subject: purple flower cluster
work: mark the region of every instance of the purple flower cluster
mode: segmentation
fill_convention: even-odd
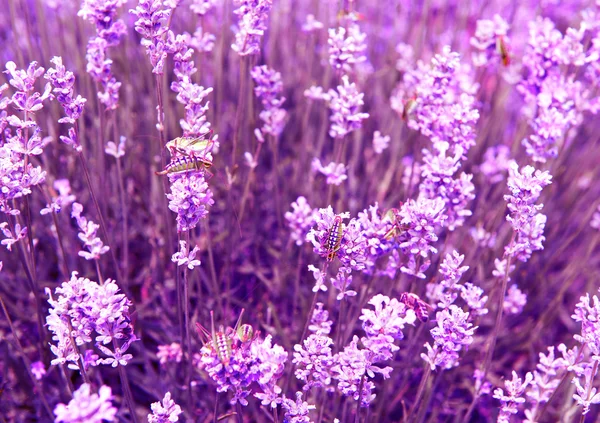
[[[543,208],[543,204],[536,204],[543,188],[551,183],[552,178],[548,171],[540,171],[531,166],[525,166],[520,170],[516,162],[512,161],[509,166],[508,187],[511,193],[505,196],[510,214],[506,217],[514,229],[514,237],[504,250],[506,254],[525,262],[531,257],[532,252],[543,249],[544,238],[543,233],[546,222],[546,216],[538,212]]]
[[[333,340],[326,335],[312,334],[303,342],[303,345],[298,344],[294,345],[293,362],[297,367],[295,374],[296,378],[304,382],[303,390],[307,391],[313,388],[327,387],[331,384],[332,368],[334,361],[331,347]]]
[[[264,109],[259,116],[263,123],[263,127],[259,130],[264,134],[268,134],[274,137],[278,137],[282,132],[284,128],[287,116],[287,112],[281,107],[286,97],[278,98],[282,91],[283,85],[280,73],[264,65],[254,67],[250,73],[256,85],[254,89],[255,95],[260,99]]]
[[[333,69],[339,72],[351,72],[355,66],[367,61],[365,54],[367,48],[366,41],[366,34],[361,31],[359,26],[355,19],[348,19],[349,23],[345,26],[328,29],[329,58],[329,62]]]
[[[444,369],[449,369],[458,365],[459,357],[459,353],[463,347],[468,347],[473,341],[473,335],[476,328],[469,321],[469,313],[465,312],[456,305],[452,304],[447,308],[436,313],[436,318],[437,326],[430,331],[435,344],[426,343],[427,354],[422,353],[421,356],[430,366],[432,371],[438,366]]]
[[[92,337],[94,333],[95,346],[107,357],[93,362],[92,365],[101,364],[111,365],[112,367],[125,366],[132,356],[126,353],[131,343],[137,339],[132,330],[129,310],[131,303],[119,290],[116,283],[109,279],[100,284],[86,278],[78,277],[77,272],[73,272],[69,281],[65,282],[55,290],[56,300],[47,288],[48,301],[50,305],[49,314],[46,319],[49,330],[53,333],[51,350],[57,358],[51,361],[53,365],[70,362],[69,367],[83,371],[86,366],[83,357],[78,350],[78,346],[87,345],[92,342]],[[84,368],[80,367],[84,362]]]
[[[100,387],[97,394],[92,393],[90,384],[84,384],[73,393],[73,397],[67,405],[60,403],[54,408],[54,413],[56,417],[55,423],[75,423],[82,422],[93,423],[112,422],[118,410],[111,402],[113,398],[112,391],[110,387],[104,385]]]
[[[201,350],[201,357],[198,365],[200,369],[204,370],[217,386],[217,392],[233,391],[232,404],[239,403],[245,406],[249,403],[246,398],[251,392],[250,386],[256,382],[263,392],[257,392],[253,395],[261,400],[264,405],[281,402],[279,396],[281,389],[275,384],[283,372],[288,353],[280,346],[272,343],[272,338],[269,334],[265,339],[255,338],[243,341],[232,328],[221,329],[217,337],[217,346],[212,339],[206,343]],[[224,354],[220,346],[219,336],[227,337],[231,352]]]
[[[209,188],[204,176],[201,172],[189,172],[182,174],[169,174],[170,188],[170,193],[166,195],[169,201],[169,209],[177,214],[177,228],[178,232],[183,232],[188,231],[196,227],[201,219],[207,218],[208,212],[208,208],[214,204],[213,193]]]
[[[101,225],[99,225],[81,215],[83,211],[83,206],[79,203],[74,202],[72,206],[71,218],[75,219],[80,230],[78,236],[88,251],[79,251],[78,255],[88,260],[99,260],[100,256],[109,251],[109,246],[105,245],[97,235],[97,232]]]
[[[152,413],[148,415],[148,423],[174,423],[179,421],[179,416],[182,412],[181,407],[174,402],[171,398],[171,393],[167,392],[162,400],[151,404]]]
[[[128,11],[138,18],[135,23],[135,29],[142,37],[141,43],[146,49],[147,54],[153,67],[152,73],[160,75],[164,74],[164,65],[167,55],[167,49],[165,44],[164,37],[168,30],[167,22],[173,10],[165,6],[161,0],[140,0],[137,7]]]
[[[272,6],[272,0],[235,0],[235,4],[239,7],[233,12],[239,16],[238,26],[235,35],[235,41],[231,48],[241,56],[257,54],[260,50],[260,40],[267,28],[266,23],[268,16]]]
[[[92,77],[96,83],[101,85],[104,91],[97,94],[101,103],[105,105],[107,110],[113,110],[118,107],[120,82],[117,81],[112,72],[112,60],[107,58],[107,48],[118,45],[122,36],[127,32],[126,24],[120,19],[116,19],[117,9],[125,4],[125,0],[85,0],[77,15],[95,25],[97,36],[90,39],[87,46],[87,71]]]
[[[492,19],[482,19],[477,21],[475,35],[470,39],[470,43],[477,51],[473,53],[473,64],[476,66],[483,66],[501,60],[505,65],[509,65],[508,52],[503,53],[502,48],[507,49],[510,42],[507,36],[509,25],[502,17],[496,14]],[[506,58],[501,57],[505,54]]]
[[[308,203],[305,197],[301,196],[296,199],[296,201],[291,203],[292,210],[285,213],[285,218],[288,222],[291,233],[290,234],[291,239],[299,246],[306,242],[306,237],[310,229],[315,224],[315,212]]]
[[[364,94],[358,91],[355,83],[350,83],[348,76],[344,75],[342,78],[342,85],[338,85],[337,90],[329,90],[328,94],[329,104],[332,114],[330,118],[331,122],[329,133],[332,138],[343,138],[350,133],[361,128],[363,120],[368,118],[370,114],[359,111],[364,103]]]

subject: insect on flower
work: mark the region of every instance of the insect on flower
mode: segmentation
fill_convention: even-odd
[[[407,121],[410,116],[415,109],[417,105],[417,99],[416,95],[414,95],[409,98],[403,101],[404,105],[404,107],[402,113],[402,119],[403,121]]]
[[[433,308],[432,306],[420,299],[420,297],[413,293],[403,292],[400,297],[400,301],[408,308],[413,310],[418,319],[422,322],[428,322],[428,310]]]
[[[208,170],[212,165],[212,153],[217,138],[212,136],[212,130],[199,137],[179,137],[167,142],[166,147],[171,155],[172,159],[165,169],[155,174],[160,175],[178,173],[186,173],[192,171],[203,171],[212,176]]]
[[[337,253],[340,248],[343,235],[343,227],[342,218],[340,215],[336,215],[333,223],[329,230],[328,229],[327,235],[324,240],[324,244],[325,254],[328,262],[331,262],[335,257]]]
[[[213,310],[211,313],[211,330],[210,332],[199,323],[196,323],[198,332],[203,340],[204,344],[208,344],[217,355],[222,364],[226,366],[229,364],[234,350],[237,349],[236,338],[244,344],[253,340],[255,335],[252,326],[247,324],[239,325],[245,309],[242,309],[234,328],[225,328],[221,325],[218,331],[215,331]]]
[[[401,219],[399,209],[395,208],[391,208],[384,213],[383,220],[388,221],[392,226],[386,233],[384,236],[385,239],[389,241],[399,236],[408,230],[410,226],[400,223]]]
[[[511,60],[510,57],[507,44],[503,36],[500,35],[496,40],[496,49],[497,51],[500,55],[503,65],[506,66],[510,65]]]

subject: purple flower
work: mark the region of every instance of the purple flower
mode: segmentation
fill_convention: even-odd
[[[512,380],[506,380],[505,383],[506,395],[501,387],[496,389],[494,391],[493,397],[501,401],[500,415],[499,413],[497,422],[502,423],[509,423],[511,415],[518,413],[518,405],[525,402],[524,394],[527,387],[533,380],[533,375],[528,372],[525,377],[524,382],[517,374],[514,370],[512,373]]]
[[[380,131],[375,131],[373,137],[373,149],[376,154],[381,154],[385,150],[388,148],[390,140],[390,136],[383,136]]]
[[[473,62],[475,66],[483,66],[488,64],[493,61],[503,60],[507,66],[508,60],[501,57],[502,53],[500,46],[504,43],[504,49],[509,44],[509,40],[507,34],[509,27],[508,23],[500,16],[496,14],[493,16],[493,20],[483,19],[477,21],[475,35],[470,40],[470,44],[477,50],[473,55]]]
[[[296,392],[296,401],[285,398],[282,403],[282,406],[286,411],[284,418],[286,423],[311,423],[309,416],[309,410],[317,408],[313,405],[310,405],[302,399],[302,392]]]
[[[299,246],[303,244],[306,240],[306,236],[311,227],[314,225],[315,217],[315,212],[308,203],[305,197],[299,196],[295,202],[291,203],[292,211],[286,212],[284,217],[288,221],[288,225],[291,231],[290,235],[292,240]]]
[[[433,301],[439,301],[438,307],[443,308],[447,308],[454,302],[457,297],[458,293],[461,289],[457,284],[462,276],[469,268],[469,266],[461,266],[464,259],[464,255],[460,255],[456,250],[451,253],[447,254],[440,267],[439,272],[442,276],[441,280],[436,283],[428,284],[428,297]]]
[[[55,65],[55,69],[48,69],[44,77],[52,82],[55,97],[61,105],[65,111],[66,117],[59,119],[58,123],[65,123],[74,124],[76,120],[80,117],[83,111],[83,107],[87,100],[79,95],[75,98],[73,87],[75,82],[75,78],[72,72],[66,70],[65,66],[63,66],[61,57],[52,57],[51,62]]]
[[[539,197],[543,188],[551,183],[551,177],[548,171],[541,172],[530,166],[525,166],[520,171],[516,162],[512,161],[509,168],[508,187],[511,193],[505,196],[510,214],[506,217],[513,227],[515,238],[505,247],[505,253],[525,262],[530,258],[533,251],[544,249],[542,244],[545,239],[543,232],[547,217],[537,212],[543,208],[543,204],[536,205],[535,203]]]
[[[583,406],[582,414],[584,415],[588,413],[591,405],[600,403],[600,393],[597,393],[597,388],[593,387],[594,379],[598,371],[594,372],[595,368],[587,367],[583,372],[584,381],[583,385],[581,384],[580,377],[575,377],[572,381],[576,388],[577,393],[573,394],[573,399],[575,399],[579,405]]]
[[[369,304],[373,306],[374,310],[366,309],[362,309],[362,313],[359,319],[363,322],[362,326],[367,336],[362,339],[364,346],[374,354],[374,361],[383,361],[391,359],[394,353],[400,348],[394,344],[394,341],[403,339],[404,336],[402,331],[407,324],[414,324],[416,317],[415,312],[394,298],[392,299],[379,293],[370,299]]]
[[[109,251],[110,247],[103,244],[102,240],[97,236],[97,232],[100,226],[92,221],[88,221],[85,217],[80,214],[83,212],[83,206],[80,204],[75,202],[72,206],[72,210],[71,217],[75,219],[80,230],[78,236],[88,250],[89,251],[79,251],[78,255],[88,260],[98,260],[100,256]]]
[[[315,17],[313,14],[309,14],[306,16],[306,20],[305,22],[302,26],[301,28],[303,32],[307,32],[308,33],[313,32],[320,29],[323,29],[324,27],[323,23],[315,19]]]
[[[422,353],[421,356],[430,366],[433,371],[438,365],[446,370],[458,365],[459,356],[458,354],[463,347],[468,347],[473,341],[473,335],[476,328],[469,321],[469,313],[465,312],[454,304],[436,313],[436,318],[437,326],[430,330],[434,341],[433,347],[428,343],[424,344],[427,350],[427,354]]]
[[[241,56],[256,54],[260,52],[260,40],[267,28],[266,23],[272,4],[272,0],[235,0],[235,4],[239,7],[234,12],[239,18],[238,27],[235,36],[235,41],[231,48]]]
[[[189,252],[188,247],[185,241],[179,241],[180,246],[180,250],[172,255],[172,261],[178,264],[176,266],[187,266],[189,270],[193,270],[197,266],[201,266],[201,261],[195,258],[200,249],[196,246]]]
[[[328,29],[329,58],[329,62],[335,71],[343,71],[348,72],[352,71],[353,67],[366,61],[365,52],[367,48],[366,41],[366,34],[361,32],[360,28],[356,22],[351,21],[346,27],[342,26],[335,29]]]
[[[183,356],[183,352],[180,344],[174,342],[169,345],[159,345],[158,347],[157,358],[162,366],[168,362],[174,362],[178,363],[181,362]]]
[[[173,423],[179,421],[179,415],[183,413],[180,406],[175,403],[171,398],[170,392],[167,392],[162,400],[151,404],[152,413],[148,415],[148,423]]]
[[[311,167],[313,172],[318,172],[326,176],[326,183],[329,185],[334,185],[338,186],[348,178],[346,174],[346,166],[342,163],[338,163],[330,162],[327,166],[323,166],[320,160],[315,157],[312,162]]]
[[[18,110],[24,113],[27,119],[32,117],[28,114],[33,114],[39,111],[43,108],[43,102],[53,98],[51,91],[52,86],[49,82],[45,85],[43,93],[36,92],[34,85],[37,79],[41,77],[44,73],[44,68],[38,66],[37,62],[32,61],[26,70],[17,69],[14,62],[10,61],[5,64],[6,71],[4,72],[10,76],[9,80],[9,84],[14,87],[16,91],[11,98],[9,102]],[[35,122],[20,119],[14,116],[12,126],[26,127],[35,126]]]
[[[493,184],[503,180],[505,178],[504,173],[509,169],[510,157],[511,159],[510,149],[504,145],[497,145],[499,146],[494,146],[487,149],[484,155],[484,162],[480,165],[479,169],[482,174],[486,176],[486,180]]]
[[[41,380],[46,374],[46,370],[43,363],[44,362],[38,361],[31,363],[31,372],[37,380]]]
[[[508,290],[504,299],[503,306],[504,311],[508,314],[518,314],[522,312],[523,308],[527,302],[527,295],[522,292],[514,283]]]
[[[339,249],[336,254],[343,266],[355,270],[363,270],[365,267],[366,240],[360,229],[360,223],[355,219],[351,219],[347,225],[343,225],[342,237]],[[319,209],[316,219],[316,228],[314,227],[308,232],[307,239],[314,245],[314,252],[322,256],[327,256],[329,252],[326,246],[328,235],[336,217],[330,205],[327,209]],[[342,219],[350,217],[348,212],[339,214]]]
[[[171,193],[166,195],[169,200],[169,209],[177,214],[177,228],[178,232],[182,232],[190,230],[196,227],[200,220],[204,218],[208,215],[208,208],[214,204],[212,197],[212,191],[209,189],[204,177],[200,172],[189,172],[182,174],[169,174]]]
[[[364,102],[363,100],[364,94],[359,92],[355,83],[350,83],[347,74],[342,77],[342,85],[338,85],[337,90],[329,90],[329,106],[332,112],[330,119],[331,123],[329,133],[332,138],[343,138],[348,134],[362,127],[362,120],[368,118],[370,114],[359,111]]]
[[[331,381],[331,369],[334,362],[331,347],[333,340],[326,335],[311,334],[308,338],[304,340],[303,345],[298,344],[294,345],[293,362],[297,367],[295,374],[296,378],[304,382],[303,390],[307,391],[314,387],[325,387],[330,385]]]
[[[256,85],[254,89],[255,94],[262,102],[264,109],[260,114],[260,118],[264,123],[263,127],[261,131],[264,133],[270,134],[275,137],[279,136],[283,130],[287,117],[287,113],[281,106],[285,100],[285,97],[279,97],[283,89],[283,85],[280,73],[264,65],[254,67],[250,73]]]
[[[588,346],[592,353],[592,359],[600,362],[600,299],[595,295],[590,299],[589,293],[581,297],[579,302],[576,306],[574,313],[571,317],[572,317],[574,321],[581,323],[581,335],[574,335],[574,339],[579,342]]]
[[[391,367],[380,368],[374,365],[373,357],[373,353],[367,349],[358,349],[358,337],[354,336],[353,340],[339,353],[335,355],[336,363],[333,368],[334,378],[338,379],[338,389],[346,396],[350,396],[356,401],[361,400],[361,406],[366,407],[374,400],[375,396],[373,392],[374,384],[369,378],[374,378],[377,372],[387,379],[392,371]],[[359,390],[362,385],[362,395],[360,390]]]
[[[104,151],[106,154],[111,156],[118,160],[125,155],[125,151],[126,137],[121,135],[118,146],[114,141],[108,141]]]
[[[92,342],[92,333],[96,333],[95,337],[96,345],[108,358],[98,360],[98,364],[119,365],[125,365],[132,358],[132,354],[124,354],[132,343],[137,339],[133,333],[130,320],[129,310],[131,303],[119,290],[115,282],[108,279],[101,285],[86,278],[79,278],[77,272],[73,272],[70,281],[65,282],[55,290],[56,299],[53,298],[49,289],[45,290],[50,297],[48,301],[51,307],[46,320],[56,345],[51,345],[51,350],[57,357],[51,364],[62,364],[66,362],[77,362],[80,358],[75,345],[83,345]],[[115,351],[104,346],[111,343]],[[70,368],[79,369],[70,364]]]
[[[309,331],[317,335],[328,335],[331,331],[332,322],[329,318],[329,314],[328,311],[323,309],[323,303],[318,302],[316,305],[315,309],[312,314],[310,324],[308,328]]]
[[[403,253],[409,256],[409,261],[406,266],[402,266],[401,271],[404,273],[410,274],[422,279],[425,278],[424,271],[429,267],[430,261],[427,259],[430,253],[437,254],[437,249],[431,245],[439,239],[436,233],[436,227],[440,226],[446,217],[443,213],[444,203],[440,198],[430,199],[419,197],[417,201],[413,200],[409,200],[403,204],[400,210],[401,219],[400,223],[407,228],[404,238],[400,242],[399,246]],[[421,261],[420,265],[417,269],[417,259]]]
[[[81,422],[92,423],[101,423],[105,421],[113,422],[118,409],[113,406],[111,401],[113,398],[112,392],[110,387],[104,385],[100,387],[97,394],[91,393],[91,388],[89,384],[84,384],[73,393],[73,399],[66,405],[61,403],[56,406],[54,410],[56,416],[55,423],[77,423]]]
[[[59,213],[62,209],[62,208],[66,207],[75,201],[76,197],[71,194],[71,188],[69,180],[65,179],[56,179],[53,185],[54,189],[58,191],[58,196],[52,198],[52,203],[46,205],[46,207],[39,211],[41,215],[45,215],[51,213]]]
[[[485,306],[488,300],[488,296],[483,296],[484,292],[483,289],[471,283],[465,283],[461,288],[461,296],[467,304],[469,308],[472,315],[481,316],[487,314],[489,310]]]
[[[0,225],[0,229],[3,233],[6,238],[1,241],[1,244],[5,246],[9,252],[12,250],[12,246],[18,242],[26,237],[27,233],[27,227],[23,226],[23,227],[18,223],[15,224],[14,235],[7,222],[2,222]]]
[[[147,54],[153,67],[153,73],[161,75],[164,71],[164,63],[167,56],[166,48],[163,36],[168,30],[167,21],[171,13],[171,9],[163,6],[162,0],[140,0],[137,7],[128,11],[139,18],[135,21],[135,30],[142,35],[141,43],[146,49]]]
[[[190,9],[194,13],[200,16],[206,15],[210,9],[214,7],[218,4],[218,0],[192,0],[192,4],[190,5]]]

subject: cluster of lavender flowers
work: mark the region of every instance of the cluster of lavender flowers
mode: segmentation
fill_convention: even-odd
[[[83,373],[91,366],[105,364],[114,367],[126,365],[133,356],[127,352],[132,342],[137,340],[132,328],[130,314],[131,301],[121,294],[115,281],[108,279],[101,284],[79,276],[77,272],[73,272],[70,279],[56,289],[53,297],[51,291],[47,289],[48,301],[51,307],[46,320],[49,330],[53,333],[51,349],[56,358],[51,363],[55,365],[69,363],[69,368],[79,370]],[[101,359],[93,349],[81,350],[84,346],[89,348],[92,344],[105,356]]]

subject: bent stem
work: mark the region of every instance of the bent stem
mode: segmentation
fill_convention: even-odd
[[[419,408],[419,404],[425,390],[426,385],[432,373],[431,366],[427,363],[425,363],[426,368],[420,382],[414,402],[414,404],[408,416],[407,421],[411,421],[412,417]]]

